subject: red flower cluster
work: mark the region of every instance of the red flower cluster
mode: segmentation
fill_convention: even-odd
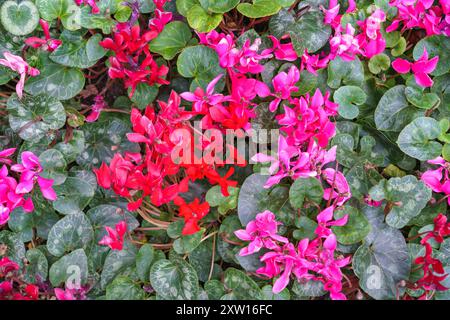
[[[32,284],[27,284],[19,280],[20,276],[18,272],[20,268],[18,264],[11,260],[7,257],[3,257],[0,261],[0,300],[37,300],[39,295],[39,290],[37,286]]]
[[[99,185],[107,189],[112,188],[115,193],[130,200],[128,210],[136,210],[142,205],[144,198],[149,197],[151,204],[158,207],[174,201],[175,205],[180,206],[180,215],[185,218],[186,223],[183,234],[191,234],[199,231],[198,222],[210,211],[207,203],[201,204],[199,199],[195,199],[192,203],[186,204],[179,194],[188,191],[188,182],[206,178],[212,184],[217,184],[221,186],[223,194],[228,196],[228,186],[236,186],[237,182],[227,180],[234,172],[234,168],[230,168],[225,175],[221,176],[217,170],[221,165],[206,162],[202,159],[195,161],[187,161],[178,163],[177,157],[172,157],[175,149],[186,145],[193,146],[193,130],[188,121],[192,115],[180,107],[180,97],[173,90],[167,102],[158,102],[160,112],[157,114],[153,108],[147,107],[142,115],[138,109],[133,109],[131,113],[132,133],[127,134],[128,139],[132,142],[144,144],[144,154],[136,153],[115,154],[109,166],[103,163],[99,169],[94,169]],[[208,141],[197,148],[208,147]],[[192,160],[194,151],[191,147],[191,158]],[[180,132],[187,133],[187,135],[178,133]]]
[[[425,255],[416,258],[415,263],[422,266],[421,267],[424,273],[423,277],[416,282],[425,292],[419,299],[427,299],[430,291],[442,291],[449,290],[440,283],[449,275],[446,274],[441,261],[439,259],[432,257],[433,249],[429,241],[432,239],[438,243],[442,243],[444,241],[444,237],[450,235],[450,224],[447,220],[447,216],[440,214],[434,218],[434,226],[433,230],[428,232],[423,238],[420,243],[425,247]]]
[[[159,66],[150,52],[148,42],[157,37],[164,27],[172,18],[171,13],[161,11],[165,1],[156,1],[157,8],[155,11],[156,17],[150,20],[149,25],[149,29],[141,33],[141,29],[139,25],[134,25],[137,19],[137,15],[133,14],[131,20],[127,23],[118,24],[113,38],[107,38],[99,43],[103,48],[113,51],[115,55],[109,58],[111,66],[109,70],[109,76],[113,79],[124,79],[125,88],[131,88],[130,97],[134,94],[136,87],[139,83],[145,83],[149,85],[162,84],[169,84],[164,78],[168,72],[168,67],[164,65]]]

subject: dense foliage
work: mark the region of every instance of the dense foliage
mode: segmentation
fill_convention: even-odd
[[[450,299],[450,224],[447,220],[450,191],[450,0],[441,0],[67,0],[0,0],[0,299],[57,299],[61,300],[90,299],[334,299]]]

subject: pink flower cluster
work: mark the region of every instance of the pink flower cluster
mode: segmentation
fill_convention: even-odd
[[[300,241],[296,247],[285,238],[277,234],[277,226],[281,223],[276,221],[275,216],[271,211],[265,211],[258,214],[254,220],[248,223],[245,230],[236,230],[235,235],[242,240],[251,242],[239,252],[241,256],[252,254],[258,252],[263,248],[270,250],[259,258],[265,265],[256,271],[259,274],[272,278],[278,277],[273,286],[273,293],[280,293],[289,283],[292,275],[299,281],[321,281],[324,285],[324,289],[330,293],[330,297],[334,300],[347,299],[342,292],[342,273],[341,269],[350,263],[350,257],[336,259],[335,254],[337,243],[336,236],[331,232],[330,226],[341,226],[346,224],[348,219],[347,215],[340,219],[333,220],[334,207],[329,207],[317,215],[318,226],[315,231],[317,237],[311,241],[307,238]]]
[[[404,59],[399,58],[393,61],[392,66],[394,70],[401,74],[405,74],[411,71],[413,72],[416,83],[423,87],[431,87],[433,84],[433,80],[430,78],[429,73],[433,72],[435,69],[439,60],[438,55],[431,59],[428,58],[428,52],[425,46],[421,57],[417,61],[412,63]]]
[[[36,183],[38,184],[44,198],[54,201],[56,198],[56,194],[52,187],[53,180],[44,178],[40,175],[43,170],[38,158],[31,151],[26,151],[21,154],[22,163],[14,164],[10,157],[15,152],[15,148],[0,150],[0,164],[4,164],[0,169],[0,225],[7,223],[11,212],[15,209],[21,207],[26,212],[33,212],[34,206],[30,194],[34,189]],[[19,174],[19,180],[12,176],[11,172]]]
[[[387,33],[397,30],[403,24],[402,31],[408,29],[417,28],[424,29],[428,35],[434,35],[443,34],[450,36],[450,0],[439,0],[439,5],[434,5],[435,0],[392,0],[389,4],[398,8],[398,12],[397,16],[393,21],[391,25],[386,28]]]
[[[11,260],[7,257],[0,258],[0,300],[38,300],[39,294],[39,289],[36,285],[32,284],[25,284],[19,272],[20,266],[15,262]]]
[[[432,191],[445,194],[448,203],[450,206],[450,178],[449,173],[450,167],[450,163],[445,161],[441,156],[436,158],[428,161],[428,163],[440,166],[436,169],[432,169],[428,170],[422,174],[421,179]]]

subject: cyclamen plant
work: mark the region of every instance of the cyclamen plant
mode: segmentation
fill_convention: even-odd
[[[450,225],[448,221],[450,153],[449,89],[450,85],[450,0],[394,0],[362,1],[350,0],[226,1],[158,0],[29,0],[18,2],[5,0],[0,9],[0,300],[191,299],[231,299],[338,300],[353,299],[442,300],[450,298]]]

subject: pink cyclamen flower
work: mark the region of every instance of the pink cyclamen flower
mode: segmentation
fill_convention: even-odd
[[[353,60],[356,54],[362,53],[358,41],[355,37],[355,30],[351,24],[347,24],[346,29],[344,34],[341,33],[341,28],[340,26],[336,29],[334,37],[330,41],[330,45],[332,56],[340,56],[343,60],[348,61]]]
[[[21,172],[20,181],[16,188],[16,193],[21,194],[29,193],[33,188],[35,181],[37,181],[42,193],[43,197],[47,199],[52,201],[56,200],[56,194],[52,187],[53,183],[53,180],[44,178],[39,175],[43,170],[38,157],[33,153],[29,151],[24,151],[21,156],[22,158],[22,163],[11,166],[11,170],[17,172]]]
[[[30,37],[25,40],[25,43],[29,46],[33,48],[41,48],[47,51],[51,52],[58,48],[61,45],[62,41],[57,39],[53,39],[50,35],[48,22],[42,19],[41,18],[39,22],[43,30],[44,34],[44,39],[36,37]]]
[[[10,165],[12,162],[12,160],[8,158],[15,153],[16,149],[17,148],[8,148],[10,149],[5,149],[0,151],[0,163],[6,164]]]
[[[351,191],[347,181],[344,175],[340,172],[332,168],[328,168],[322,171],[322,176],[325,180],[331,187],[324,190],[324,199],[328,200],[331,199],[335,199],[338,206],[340,206],[346,202],[347,200],[351,198]]]
[[[66,288],[65,290],[59,288],[55,288],[54,291],[57,300],[77,300],[72,291]]]
[[[102,95],[97,95],[94,99],[94,103],[92,106],[91,112],[86,118],[86,122],[90,122],[89,123],[97,121],[99,117],[102,110],[108,107]]]
[[[115,225],[115,230],[108,226],[104,226],[108,234],[103,237],[99,243],[99,244],[108,246],[113,250],[122,250],[123,248],[124,236],[127,230],[127,225],[125,221],[121,221]]]
[[[274,249],[279,248],[275,241],[278,241],[284,243],[288,243],[288,239],[277,234],[277,228],[281,223],[276,221],[275,215],[267,210],[258,214],[257,213],[255,220],[250,221],[247,225],[245,230],[242,229],[235,231],[235,235],[240,239],[246,241],[250,241],[249,245],[241,249],[239,255],[242,256],[250,255],[259,251],[263,248]]]
[[[315,231],[315,232],[319,237],[323,237],[326,238],[332,234],[332,231],[328,228],[331,226],[342,226],[346,224],[348,220],[348,215],[336,220],[333,220],[334,209],[335,209],[332,205],[319,213],[317,217],[318,226]]]
[[[430,78],[429,73],[433,72],[435,69],[439,60],[438,56],[428,59],[428,52],[425,46],[422,56],[416,61],[412,63],[404,59],[398,58],[392,62],[392,66],[394,70],[401,74],[406,74],[412,71],[415,79],[418,84],[423,87],[431,87],[433,84],[433,80]]]
[[[188,92],[181,93],[180,96],[184,99],[188,101],[193,102],[193,110],[197,112],[204,112],[208,110],[208,105],[211,106],[221,103],[228,100],[221,94],[214,94],[214,89],[216,85],[220,80],[223,76],[223,73],[217,76],[207,85],[206,92],[200,87],[195,89],[194,93]]]
[[[450,177],[449,173],[450,163],[445,161],[442,157],[437,157],[437,158],[427,161],[428,163],[438,165],[440,168],[428,170],[422,174],[421,179],[431,190],[438,193],[442,193],[446,195],[450,195]],[[450,198],[446,198],[449,205],[450,205]]]
[[[272,50],[276,59],[278,60],[295,61],[298,57],[298,56],[291,42],[282,44],[280,42],[276,37],[268,35],[269,39],[270,38],[273,44]]]
[[[296,66],[291,66],[288,72],[281,72],[273,78],[272,82],[274,89],[275,93],[272,95],[276,98],[270,102],[269,106],[269,110],[272,112],[276,111],[280,103],[283,99],[287,99],[291,97],[291,93],[298,91],[298,87],[294,85],[299,81],[300,77],[300,72]]]
[[[8,52],[3,53],[5,59],[0,59],[0,65],[3,65],[20,74],[20,79],[16,86],[16,91],[19,98],[21,99],[23,95],[23,91],[26,75],[35,76],[39,75],[40,71],[36,69],[29,66],[28,63],[19,56],[14,55]]]

